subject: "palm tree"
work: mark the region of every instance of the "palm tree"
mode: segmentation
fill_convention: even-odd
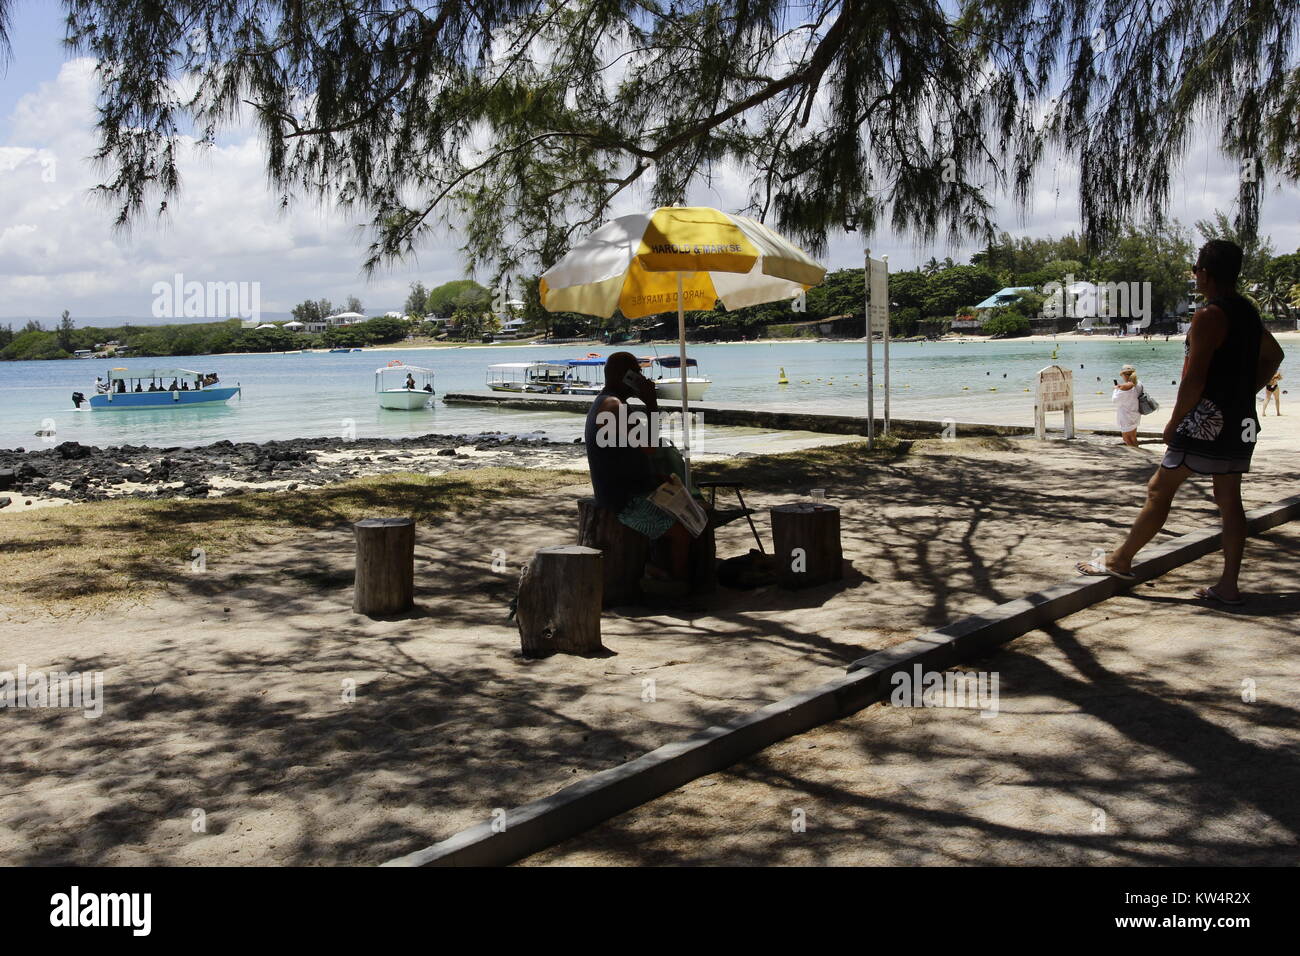
[[[1293,290],[1287,278],[1279,275],[1274,275],[1265,278],[1256,285],[1255,295],[1261,307],[1276,318],[1289,318],[1291,302],[1287,300]]]

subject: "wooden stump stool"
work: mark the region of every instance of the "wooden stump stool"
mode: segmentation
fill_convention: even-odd
[[[413,607],[415,522],[410,518],[367,518],[354,523],[356,547],[356,567],[353,609],[358,613],[373,615],[399,614]]]
[[[647,538],[621,523],[614,512],[596,506],[594,497],[578,498],[579,525],[578,530],[578,545],[599,550],[603,553],[603,606],[610,607],[634,603],[641,598],[640,583],[648,556],[650,543]]]
[[[516,613],[523,655],[527,657],[543,657],[558,652],[588,656],[603,653],[600,619],[602,607],[602,552],[596,549],[579,546],[554,546],[539,549],[521,573]]]
[[[778,582],[783,588],[803,588],[841,579],[843,575],[839,509],[832,506],[802,502],[775,506],[771,510],[771,517]]]

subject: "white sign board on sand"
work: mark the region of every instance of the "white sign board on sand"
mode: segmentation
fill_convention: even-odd
[[[1060,411],[1064,413],[1064,426],[1065,438],[1070,439],[1074,438],[1074,400],[1072,371],[1055,365],[1040,370],[1037,377],[1035,409],[1035,429],[1036,437],[1041,440],[1045,438],[1046,426],[1046,413]]]

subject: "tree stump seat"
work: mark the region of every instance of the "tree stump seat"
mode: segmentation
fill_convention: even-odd
[[[606,652],[601,641],[602,579],[603,555],[598,549],[570,545],[546,547],[537,550],[530,562],[521,572],[516,611],[522,651],[525,657],[542,657],[557,653],[593,656]]]
[[[635,603],[643,599],[641,581],[652,554],[658,558],[667,544],[665,539],[654,542],[620,522],[614,512],[596,505],[594,497],[578,498],[578,543],[583,546],[598,549],[603,553],[603,603],[606,608]],[[705,531],[690,544],[690,589],[692,593],[707,593],[716,587],[716,554],[713,525],[711,521]]]
[[[356,546],[356,560],[353,608],[355,612],[372,616],[398,614],[413,608],[415,523],[412,518],[366,518],[353,523]]]

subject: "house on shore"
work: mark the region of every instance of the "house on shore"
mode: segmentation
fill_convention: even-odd
[[[952,321],[952,329],[957,330],[965,329],[969,330],[981,327],[988,311],[994,308],[1012,305],[1020,300],[1025,294],[1035,292],[1035,287],[1007,287],[996,292],[981,302],[972,307],[972,313],[960,314]]]

